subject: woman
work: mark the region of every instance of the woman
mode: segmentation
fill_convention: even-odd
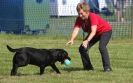
[[[82,30],[88,34],[83,41],[79,48],[79,51],[82,59],[83,67],[86,70],[94,70],[94,69],[91,63],[88,53],[87,54],[88,49],[92,47],[95,43],[99,41],[99,49],[101,54],[103,66],[105,72],[113,71],[112,70],[110,64],[109,56],[108,51],[106,47],[111,37],[112,31],[112,29],[108,22],[106,21],[98,15],[90,12],[90,8],[88,4],[84,2],[78,4],[76,10],[77,8],[78,16],[75,23],[72,34],[70,39],[66,44],[66,45],[71,44],[71,45],[73,44],[75,39],[77,36],[80,29],[80,28],[84,29]]]

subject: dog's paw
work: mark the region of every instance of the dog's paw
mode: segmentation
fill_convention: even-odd
[[[57,74],[61,74],[61,72],[57,72]]]

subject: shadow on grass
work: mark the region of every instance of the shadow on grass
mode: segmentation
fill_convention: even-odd
[[[83,68],[77,67],[66,67],[61,70],[63,70],[68,72],[77,71],[84,71]]]
[[[27,73],[29,74],[23,73],[24,74],[20,73],[18,73],[14,76],[26,76],[35,75],[39,75],[40,77],[40,74],[38,73],[31,73],[33,74]],[[10,76],[11,76],[11,75],[10,74]]]
[[[78,71],[85,71],[83,68],[79,67],[69,67],[67,66],[58,70],[62,73],[61,70],[65,71],[71,73],[69,72]],[[40,76],[40,75],[39,71],[38,73],[20,73],[20,72],[15,75],[16,76],[25,76],[36,75]],[[57,73],[52,69],[48,69],[50,70],[47,70],[47,72],[51,73],[55,72],[53,73]],[[45,75],[46,73],[45,74],[46,71],[44,71],[44,74],[41,75]],[[9,76],[11,76],[10,73]]]

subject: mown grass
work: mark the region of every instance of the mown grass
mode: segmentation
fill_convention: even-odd
[[[133,78],[133,59],[132,61],[133,55],[132,49],[133,51],[133,40],[113,40],[109,43],[108,47],[111,60],[112,68],[113,68],[113,72],[105,73],[101,70],[103,70],[101,61],[101,57],[98,50],[98,44],[93,47],[90,51],[90,57],[93,65],[95,69],[94,71],[86,71],[82,70],[82,65],[79,53],[78,52],[78,47],[82,41],[79,37],[73,46],[65,47],[65,43],[66,43],[68,38],[66,37],[51,37],[43,35],[34,36],[32,35],[11,35],[1,34],[0,37],[0,83],[47,83],[132,83],[133,81],[132,76]],[[62,73],[61,75],[57,75],[52,69],[51,67],[47,67],[44,74],[40,76],[38,73],[39,73],[39,68],[35,66],[31,65],[24,67],[18,69],[18,76],[10,76],[10,71],[12,67],[12,58],[14,54],[14,53],[9,52],[6,47],[7,44],[14,48],[22,47],[27,46],[38,48],[62,48],[68,51],[69,55],[71,58],[72,59],[71,64],[70,66],[66,66],[62,65],[58,62],[56,64],[61,72]]]

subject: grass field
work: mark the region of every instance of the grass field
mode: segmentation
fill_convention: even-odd
[[[98,48],[98,44],[93,47],[90,51],[90,57],[93,65],[95,69],[94,71],[86,71],[82,70],[82,65],[79,53],[78,52],[78,48],[82,40],[79,37],[73,46],[65,47],[65,43],[67,42],[68,38],[66,37],[50,37],[43,35],[36,36],[26,35],[10,35],[0,34],[0,83],[132,83],[133,81],[132,76],[133,78],[133,40],[113,40],[109,43],[108,47],[111,60],[112,68],[113,68],[113,72],[110,72],[106,73],[102,71],[102,67],[101,58],[97,46]],[[14,54],[14,53],[9,52],[6,47],[7,44],[14,48],[22,47],[27,46],[38,48],[63,48],[67,50],[72,60],[70,66],[66,66],[62,65],[58,62],[56,64],[61,72],[62,73],[61,75],[57,75],[52,69],[51,67],[47,67],[44,74],[40,76],[38,73],[39,73],[39,68],[35,66],[30,65],[18,69],[18,76],[10,76],[10,71],[12,67],[12,58]]]

